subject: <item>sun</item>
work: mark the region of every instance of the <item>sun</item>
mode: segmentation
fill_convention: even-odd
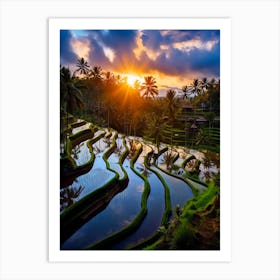
[[[127,74],[126,77],[127,75],[127,82],[129,85],[133,87],[134,86],[136,81],[138,80],[140,84],[141,82],[142,84],[143,80],[141,77],[131,74]]]

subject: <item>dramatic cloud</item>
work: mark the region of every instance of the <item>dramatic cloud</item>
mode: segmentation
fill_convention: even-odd
[[[74,52],[72,48],[71,42],[72,36],[71,32],[68,30],[61,30],[60,33],[60,64],[63,65],[71,64],[75,63],[77,59],[77,55]]]
[[[99,65],[105,70],[116,72],[125,75],[125,74],[136,73],[144,75],[151,74],[157,77],[160,87],[170,81],[180,83],[185,83],[193,78],[212,77],[219,78],[220,72],[220,34],[219,30],[74,30],[70,31],[64,30],[61,33],[61,45],[60,49],[61,53],[61,64],[68,64],[75,65],[76,61],[78,57],[83,57],[88,61],[91,66]],[[179,87],[180,89],[181,84],[173,84],[169,87]]]
[[[136,41],[137,31],[131,30],[113,30],[105,32],[101,32],[98,34],[100,34],[99,38],[102,40],[105,45],[114,49],[118,52],[121,53],[125,52],[129,52],[135,47]]]
[[[99,65],[103,67],[101,68],[105,68],[110,67],[111,64],[109,55],[106,56],[106,50],[104,49],[105,47],[99,39],[95,36],[89,36],[89,40],[90,42],[91,48],[89,56],[89,61],[90,65],[94,66],[95,65]]]
[[[142,35],[141,38],[144,46],[151,49],[155,51],[159,49],[161,44],[165,44],[166,42],[165,37],[162,36],[160,31],[154,30],[144,30],[146,31],[142,31]]]
[[[91,46],[89,40],[72,40],[71,43],[72,49],[74,52],[78,57],[82,57],[86,60],[88,61],[89,59],[89,55],[91,48]]]

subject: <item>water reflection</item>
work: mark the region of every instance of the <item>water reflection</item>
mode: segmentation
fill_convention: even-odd
[[[156,231],[161,224],[162,217],[165,209],[164,187],[161,182],[155,174],[149,171],[149,182],[151,187],[150,192],[147,203],[147,207],[148,211],[145,218],[138,229],[132,234],[114,246],[113,249],[123,249],[128,246],[142,241],[146,239],[156,232]]]
[[[149,170],[145,165],[138,163],[140,164],[135,164],[135,168],[139,171],[139,173],[146,177],[150,177],[151,173],[152,174]]]
[[[91,154],[87,146],[88,139],[87,141],[82,142],[74,147],[72,150],[71,155],[75,161],[78,167],[79,166],[83,164],[84,164],[90,160],[91,156]]]
[[[132,234],[114,246],[113,249],[123,249],[128,246],[142,241],[146,239],[156,232],[157,228],[161,225],[161,222],[165,207],[165,200],[164,187],[161,182],[155,174],[147,169],[144,164],[145,157],[153,150],[150,146],[143,144],[143,150],[135,164],[135,168],[146,177],[147,177],[150,184],[150,193],[147,202],[147,214],[145,218],[138,229]]]
[[[82,175],[76,178],[76,180],[69,186],[67,188],[79,189],[80,186],[83,186],[82,190],[72,199],[73,201],[72,203],[77,201],[96,189],[100,187],[112,179],[116,174],[106,168],[106,165],[102,157],[106,149],[106,145],[103,138],[93,144],[94,151],[98,146],[99,152],[95,154],[95,159],[93,165],[91,169],[88,173]],[[83,145],[79,148],[83,151],[80,151],[80,155],[84,155],[86,148],[88,150],[87,146]],[[67,207],[70,205],[62,207],[62,211]]]
[[[105,238],[109,235],[119,230],[130,223],[134,219],[141,209],[141,199],[144,186],[144,181],[129,168],[129,162],[126,158],[124,162],[124,168],[129,177],[129,182],[127,188],[113,198],[105,209],[85,224],[79,229],[67,240],[62,245],[62,249],[70,249],[74,250],[81,249],[97,241]]]
[[[123,171],[119,162],[120,156],[125,150],[125,146],[124,148],[122,141],[122,138],[119,136],[116,140],[116,146],[112,154],[109,156],[108,161],[110,165],[111,168],[116,171],[119,175],[119,179],[123,179],[125,175]]]
[[[151,169],[154,170],[160,174],[164,179],[169,187],[170,192],[171,202],[172,209],[174,209],[177,205],[184,206],[187,201],[193,197],[193,193],[192,190],[189,185],[182,180],[179,179],[167,174],[154,166],[152,166]]]
[[[140,143],[137,141],[132,139],[128,139],[129,152],[128,157],[130,159],[131,159],[135,156],[137,152],[140,147]]]
[[[72,134],[75,134],[81,131],[89,128],[91,124],[89,123],[87,123],[85,124],[72,129]]]
[[[127,188],[113,197],[106,208],[101,212],[90,220],[79,229],[67,240],[62,244],[61,248],[66,250],[71,249],[82,249],[87,246],[104,238],[130,224],[141,209],[141,200],[144,187],[144,181],[130,169],[130,163],[128,159],[125,159],[123,166],[128,174],[129,180]],[[143,139],[130,137],[127,142],[130,151],[128,157],[130,159],[134,157],[140,146],[140,141],[143,145],[143,150],[135,164],[135,168],[148,179],[151,187],[151,191],[147,201],[148,211],[147,215],[137,230],[131,235],[115,246],[114,249],[121,249],[145,239],[155,232],[160,225],[165,206],[164,195],[164,188],[161,182],[155,174],[145,167],[144,160],[148,153],[153,150],[149,146],[144,144]],[[74,183],[66,188],[62,189],[60,193],[61,211],[68,207],[89,193],[103,185],[114,177],[114,173],[108,170],[102,157],[104,153],[112,144],[112,136],[108,138],[108,129],[107,135],[92,145],[95,155],[95,160],[92,169],[87,173],[78,177]],[[199,152],[194,150],[187,151],[176,147],[176,150],[170,150],[162,154],[157,161],[158,165],[168,171],[183,177],[186,177],[186,171],[178,166],[192,153],[202,162],[199,168],[199,179],[208,180],[219,171],[218,165],[219,159],[217,154],[211,154],[208,159],[208,154]],[[183,181],[169,175],[154,166],[150,167],[162,176],[168,185],[170,192],[172,210],[178,205],[183,206],[193,195],[191,188]],[[120,134],[116,141],[116,146],[113,152],[108,159],[111,168],[118,172],[121,179],[124,175],[119,162],[119,157],[124,151],[123,139]],[[85,141],[75,147],[71,153],[77,164],[86,161],[89,154]],[[206,187],[196,182],[187,181],[192,183],[198,189],[202,191]],[[189,162],[186,168],[191,170],[195,165],[196,159]],[[180,157],[173,163],[176,156],[178,151]],[[154,150],[156,150],[155,146],[151,145]]]
[[[112,144],[112,142],[110,138],[104,138],[103,140],[105,144],[106,149],[107,148],[111,146],[110,145]]]
[[[84,189],[85,188],[81,186],[77,187],[73,186],[69,186],[69,187],[61,189],[60,192],[60,211],[61,211],[70,206],[74,203],[74,201],[81,193]]]
[[[72,147],[71,155],[76,161],[78,159],[78,155],[80,152],[80,145],[76,145],[73,149]]]
[[[161,165],[165,165],[165,168],[170,172],[174,167],[175,169],[173,162],[174,164],[174,161],[177,155],[177,153],[171,150],[166,151],[168,152],[163,153],[162,157],[161,157],[159,162],[160,162]]]

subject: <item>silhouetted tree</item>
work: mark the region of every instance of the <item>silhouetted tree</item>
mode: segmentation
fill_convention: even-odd
[[[142,97],[147,98],[153,98],[158,95],[158,87],[157,87],[155,78],[151,76],[148,76],[144,77],[145,81],[143,82],[141,87],[140,90],[144,92],[142,96]]]
[[[84,75],[88,74],[90,67],[88,64],[87,60],[86,62],[84,58],[79,58],[81,59],[78,59],[76,64],[77,70],[75,70],[74,75],[77,71],[78,72],[81,74],[85,74]]]

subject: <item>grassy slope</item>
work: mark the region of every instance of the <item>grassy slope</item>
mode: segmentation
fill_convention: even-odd
[[[186,204],[182,210],[181,215],[175,217],[170,223],[168,227],[159,240],[150,246],[145,248],[149,250],[171,250],[219,250],[220,246],[219,239],[220,241],[220,200],[219,187],[210,184],[207,190],[196,196]]]

